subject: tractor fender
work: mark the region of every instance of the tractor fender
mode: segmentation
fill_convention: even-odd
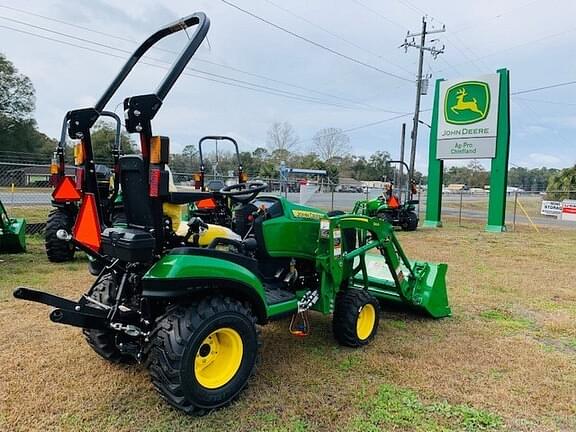
[[[188,248],[176,249],[156,263],[142,278],[143,297],[158,299],[167,299],[200,296],[216,291],[250,303],[260,323],[267,322],[267,312],[264,288],[254,269],[247,268],[247,260],[238,259],[239,255],[218,251],[224,258],[213,256],[206,256],[205,253],[209,253],[210,249]],[[236,259],[240,262],[234,262],[227,258]]]
[[[386,211],[390,209],[391,208],[387,205],[389,204],[382,204],[376,209],[376,213],[383,211]]]

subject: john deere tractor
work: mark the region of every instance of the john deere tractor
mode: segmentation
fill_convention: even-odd
[[[200,168],[199,173],[195,174],[195,188],[202,191],[207,190],[213,192],[213,196],[196,202],[191,207],[189,214],[192,217],[199,217],[205,222],[228,227],[233,227],[233,208],[235,203],[243,198],[237,197],[234,202],[226,193],[227,189],[224,180],[218,171],[219,156],[218,155],[218,143],[228,142],[233,146],[237,163],[237,172],[238,184],[245,184],[248,178],[243,169],[238,146],[237,141],[233,138],[226,136],[205,136],[200,139],[198,144]],[[210,181],[206,182],[206,168],[203,147],[207,140],[215,142],[215,160],[213,166],[214,175]],[[221,189],[225,193],[220,193]]]
[[[0,253],[17,253],[26,251],[26,240],[25,236],[26,226],[26,220],[22,218],[10,218],[1,200],[0,201]]]
[[[402,164],[408,169],[408,183],[404,200],[402,200],[401,194],[396,194],[394,190],[394,183],[391,181],[387,181],[383,194],[375,198],[367,200],[361,200],[356,202],[352,212],[382,219],[394,226],[400,227],[406,231],[413,231],[417,229],[419,221],[416,206],[420,201],[412,199],[417,192],[416,186],[410,174],[408,165],[402,161],[389,161],[388,164],[397,163]]]
[[[353,214],[331,213],[292,203],[282,197],[260,194],[262,185],[254,182],[234,184],[223,192],[234,198],[240,198],[233,217],[244,222],[237,229],[240,239],[215,236],[207,247],[199,247],[191,240],[198,229],[198,219],[191,220],[186,235],[175,234],[173,221],[165,216],[164,205],[183,205],[205,197],[206,192],[170,192],[166,168],[169,152],[169,138],[153,136],[151,122],[178,77],[205,37],[209,27],[209,19],[202,13],[196,13],[158,30],[138,48],[95,107],[72,112],[68,130],[70,135],[88,137],[91,124],[133,67],[149,48],[168,35],[195,25],[195,31],[181,54],[154,93],[129,97],[124,100],[127,132],[140,135],[141,155],[128,155],[119,157],[119,172],[127,226],[107,228],[101,233],[100,218],[93,191],[83,191],[79,213],[72,233],[61,230],[57,237],[85,251],[104,264],[102,271],[78,302],[21,286],[13,292],[16,298],[42,303],[54,307],[49,317],[53,322],[83,328],[87,342],[98,355],[111,362],[137,361],[146,365],[155,388],[170,405],[189,414],[202,414],[228,404],[240,394],[255,371],[260,345],[258,327],[285,317],[293,317],[290,327],[293,334],[304,335],[308,332],[307,312],[312,310],[332,318],[335,340],[344,346],[363,347],[374,339],[378,329],[381,302],[399,303],[435,318],[450,316],[445,283],[447,265],[408,260],[389,224],[376,218]],[[172,247],[167,247],[167,238],[172,238]]]

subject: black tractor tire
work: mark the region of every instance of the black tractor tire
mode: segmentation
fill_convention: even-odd
[[[360,347],[369,344],[373,339],[377,332],[379,323],[380,307],[378,300],[365,290],[357,289],[347,289],[337,293],[333,321],[333,332],[336,339],[340,345],[351,347]]]
[[[406,213],[405,219],[403,222],[402,226],[403,230],[408,231],[414,231],[417,229],[419,221],[418,215],[414,212],[410,211]]]
[[[102,261],[96,260],[89,257],[88,262],[88,267],[89,273],[93,276],[98,276],[103,269],[105,265]]]
[[[112,363],[134,363],[135,359],[132,356],[122,353],[117,346],[116,341],[117,332],[110,330],[83,329],[83,331],[87,342],[94,351],[106,360]],[[117,287],[118,287],[113,275],[105,275],[99,283],[94,288],[90,296],[102,304],[110,306],[114,304]],[[95,304],[91,306],[97,307]]]
[[[49,261],[54,262],[64,262],[74,260],[75,248],[71,242],[64,241],[57,238],[57,231],[61,229],[66,230],[70,235],[74,224],[75,215],[72,211],[62,208],[56,208],[51,210],[48,217],[45,232],[45,245],[46,251]]]
[[[148,367],[153,385],[163,398],[172,406],[188,414],[203,415],[213,410],[227,405],[235,399],[246,386],[250,377],[254,374],[258,356],[259,338],[255,318],[249,309],[238,300],[222,296],[211,296],[185,306],[177,306],[171,309],[162,317],[157,320],[156,326],[149,337],[150,341],[146,363]],[[224,377],[216,378],[218,371],[224,371]],[[202,363],[208,362],[205,367]]]

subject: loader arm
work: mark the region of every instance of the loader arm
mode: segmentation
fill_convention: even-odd
[[[324,226],[319,239],[317,266],[322,273],[323,295],[327,295],[349,287],[368,290],[379,299],[403,303],[422,310],[434,317],[450,316],[451,312],[448,303],[445,284],[446,264],[436,264],[409,260],[402,248],[391,225],[379,219],[358,215],[341,215],[321,222]],[[351,236],[343,233],[354,231],[357,244],[350,245]],[[368,252],[378,251],[380,256]]]

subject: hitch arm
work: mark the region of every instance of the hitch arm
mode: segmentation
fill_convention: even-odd
[[[43,292],[35,290],[30,289],[25,287],[19,287],[13,292],[13,296],[18,299],[26,300],[44,304],[57,308],[68,309],[72,310],[79,305],[75,302],[67,299]]]

